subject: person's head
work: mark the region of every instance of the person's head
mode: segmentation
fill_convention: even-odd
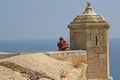
[[[59,39],[60,41],[65,39],[63,37],[62,35]]]

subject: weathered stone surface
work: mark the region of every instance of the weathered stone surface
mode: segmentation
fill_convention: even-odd
[[[16,72],[11,69],[0,65],[0,80],[28,80],[18,72]]]
[[[108,35],[109,37],[108,32],[109,34],[108,30],[110,27],[109,23],[103,18],[104,17],[100,15],[96,13],[95,13],[92,7],[90,1],[89,3],[88,1],[87,6],[84,12],[80,15],[75,17],[73,21],[68,25],[68,27],[70,30],[70,45],[71,49],[76,50],[86,50],[87,52],[87,62],[88,66],[87,73],[87,78],[90,79],[101,79],[99,80],[104,79],[102,80],[108,79],[110,75],[109,62],[109,40]]]
[[[45,55],[45,53],[25,53],[27,54],[22,54],[14,56],[9,58],[5,58],[0,60],[0,79],[3,80],[12,80],[10,79],[17,80],[79,80],[83,78],[85,78],[82,80],[86,80],[87,78],[86,76],[87,64],[81,63],[80,64],[77,68],[74,67],[72,63],[68,62],[55,59],[49,56]],[[53,55],[53,52],[48,52],[48,53]],[[63,52],[64,55],[64,53],[66,54],[67,52]],[[77,55],[77,50],[76,53]],[[78,53],[79,55],[79,50]]]
[[[99,54],[99,59],[102,60],[107,60],[107,54]]]

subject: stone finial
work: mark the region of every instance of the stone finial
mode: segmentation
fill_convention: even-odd
[[[87,6],[84,12],[83,11],[83,15],[97,15],[94,11],[92,7],[91,6],[91,2],[89,0],[87,3]]]
[[[89,0],[87,3],[87,7],[91,7],[91,2]]]

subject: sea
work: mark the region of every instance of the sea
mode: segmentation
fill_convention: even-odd
[[[6,52],[11,53],[15,54],[13,53],[26,52],[40,52],[53,51],[57,51],[57,40],[0,40],[0,52]],[[119,64],[120,58],[119,59],[120,55],[120,39],[110,39],[110,67],[111,75],[114,79],[115,80],[120,80],[120,68],[119,70],[120,66],[120,62]]]

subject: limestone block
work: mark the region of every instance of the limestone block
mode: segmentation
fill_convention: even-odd
[[[94,29],[94,33],[97,34],[98,34],[98,29]]]
[[[98,60],[98,54],[94,54],[96,53],[92,54],[87,54],[88,60]]]
[[[90,66],[94,66],[95,64],[95,60],[88,60],[89,67]]]
[[[89,73],[93,73],[93,68],[92,67],[88,67],[87,73],[88,72]]]
[[[89,40],[88,42],[87,40],[87,47],[92,47],[93,46],[93,42]]]
[[[102,60],[106,60],[107,58],[107,54],[99,54],[99,59]]]
[[[89,66],[88,64],[88,70],[89,72],[96,73],[96,74],[99,73],[99,69],[98,71],[99,67],[94,65],[93,66]]]
[[[87,51],[88,54],[95,54],[95,49],[91,48],[88,48]]]
[[[105,53],[106,53],[106,48],[101,46],[97,46],[95,49],[95,52],[100,54]]]
[[[94,74],[96,73],[89,73],[91,72],[87,73],[87,76],[88,80],[90,79],[88,78],[94,78],[95,77]]]

